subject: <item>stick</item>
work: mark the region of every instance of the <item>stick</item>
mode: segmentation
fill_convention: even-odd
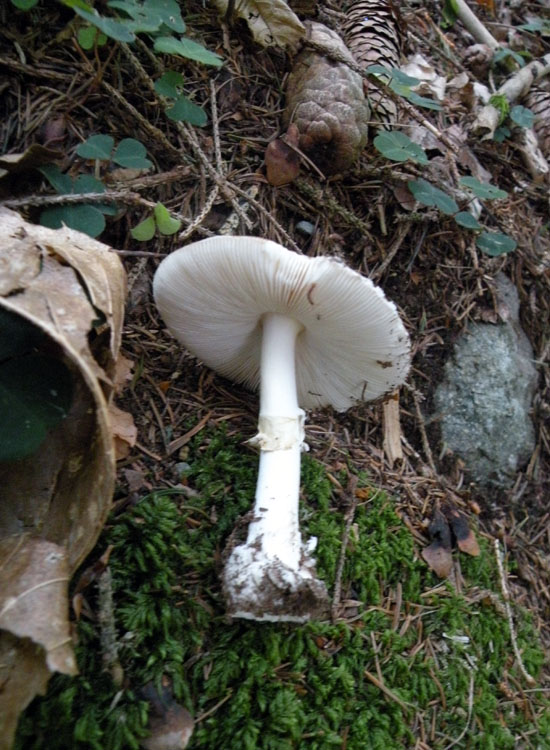
[[[341,597],[341,585],[347,545],[348,544],[350,532],[357,504],[357,498],[355,492],[358,478],[354,475],[350,475],[346,491],[351,503],[345,515],[345,523],[339,559],[335,579],[333,599],[331,610],[331,616],[333,623],[336,622],[338,615],[338,609]]]
[[[498,96],[504,96],[508,102],[512,103],[527,93],[534,82],[550,73],[550,52],[542,57],[528,64],[513,75],[494,93]],[[471,128],[472,132],[482,136],[483,140],[491,139],[500,122],[501,114],[499,110],[491,104],[487,104],[479,112]]]
[[[522,660],[518,645],[514,627],[513,617],[510,604],[510,596],[506,581],[502,554],[500,548],[500,544],[498,539],[494,539],[494,547],[502,595],[504,601],[509,627],[511,640],[513,649],[518,665],[521,674],[529,685],[535,685],[536,681],[526,670]]]

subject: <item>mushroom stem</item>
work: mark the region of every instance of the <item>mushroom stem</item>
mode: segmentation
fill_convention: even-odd
[[[247,543],[252,545],[258,540],[268,558],[278,558],[286,565],[296,570],[300,567],[301,541],[299,530],[298,510],[300,479],[300,458],[304,437],[304,411],[298,407],[295,371],[295,348],[296,338],[303,326],[293,318],[270,312],[263,320],[260,384],[260,407],[258,434],[252,442],[260,447],[259,472],[255,498],[254,521],[250,524]]]
[[[300,535],[298,514],[300,479],[300,455],[304,445],[304,411],[298,406],[295,369],[295,346],[297,337],[303,327],[295,318],[269,312],[263,319],[260,383],[260,409],[258,433],[250,442],[260,448],[259,471],[252,522],[249,526],[246,543],[235,547],[230,554],[224,573],[224,585],[229,615],[259,620],[303,622],[326,611],[328,599],[325,585],[315,577],[314,562],[309,553],[316,544],[314,538],[305,546]]]

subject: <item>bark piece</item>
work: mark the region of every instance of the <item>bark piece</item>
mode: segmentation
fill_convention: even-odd
[[[362,77],[343,63],[335,62],[316,51],[306,49],[297,56],[288,82],[286,107],[283,116],[284,126],[288,127],[291,122],[297,125],[300,135],[299,146],[327,176],[346,171],[359,156],[367,140],[369,108],[364,95]],[[306,22],[307,38],[330,49],[354,63],[353,57],[341,39],[335,32],[316,22]]]

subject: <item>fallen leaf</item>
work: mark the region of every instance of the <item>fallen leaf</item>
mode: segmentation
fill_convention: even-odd
[[[194,731],[194,720],[189,712],[175,701],[169,679],[164,676],[160,691],[152,682],[145,685],[140,692],[143,698],[149,701],[150,706],[149,719],[150,736],[140,742],[144,750],[184,750],[188,743]]]
[[[300,159],[298,154],[286,143],[281,139],[277,138],[269,143],[266,149],[265,158],[267,177],[269,184],[277,187],[291,183],[298,176],[300,169]]]
[[[113,379],[114,383],[114,394],[119,395],[126,387],[133,377],[132,371],[135,363],[121,354],[120,353],[115,362],[114,377]]]
[[[76,674],[77,670],[72,648],[69,629],[67,592],[69,580],[69,571],[65,550],[56,544],[26,535],[6,537],[0,544],[0,629],[20,638],[27,638],[43,648],[48,669],[68,674]]]
[[[305,28],[299,19],[284,0],[239,0],[234,6],[234,12],[247,23],[255,41],[265,47],[275,45],[282,47],[296,47],[298,43],[305,35]],[[228,8],[229,0],[213,0],[221,14],[225,14]]]
[[[450,575],[452,568],[452,556],[450,550],[445,549],[439,542],[435,542],[422,550],[421,555],[430,568],[435,572],[438,577],[442,578],[446,578]]]
[[[429,566],[439,577],[444,578],[448,577],[452,569],[451,538],[451,534],[448,522],[439,508],[436,508],[428,528],[432,544],[422,550],[422,556]]]
[[[106,246],[69,229],[53,230],[28,223],[15,212],[0,208],[3,232],[0,236],[0,358],[3,367],[2,394],[4,401],[12,391],[24,399],[17,404],[26,408],[30,424],[41,425],[45,436],[34,442],[28,439],[27,420],[16,421],[0,433],[0,444],[10,460],[0,461],[0,493],[1,497],[0,544],[0,716],[9,718],[2,722],[0,750],[11,747],[17,716],[45,686],[52,671],[72,673],[75,669],[69,625],[68,580],[96,542],[111,506],[115,476],[115,460],[108,410],[121,335],[125,296],[125,274],[119,258]],[[38,399],[27,401],[19,379],[6,377],[27,359],[30,352],[54,371],[63,373],[66,401],[56,421],[41,419],[58,400],[60,385],[41,391]]]
[[[472,530],[470,529],[467,517],[462,513],[456,509],[445,505],[443,510],[456,540],[460,550],[472,556],[479,556],[480,550],[477,540]]]
[[[120,409],[111,403],[109,407],[110,422],[114,441],[115,453],[116,459],[119,460],[128,456],[132,448],[135,446],[137,438],[137,429],[131,414]]]

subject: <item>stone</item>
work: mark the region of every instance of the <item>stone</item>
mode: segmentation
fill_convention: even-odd
[[[518,471],[529,459],[535,447],[535,431],[530,415],[531,404],[537,384],[537,376],[531,344],[519,324],[519,301],[517,291],[505,274],[498,274],[494,281],[500,317],[506,322],[496,324],[474,323],[457,339],[452,357],[446,363],[444,380],[436,389],[434,400],[435,415],[441,425],[441,437],[444,447],[463,460],[466,472],[471,481],[488,488],[508,489],[513,485]]]

